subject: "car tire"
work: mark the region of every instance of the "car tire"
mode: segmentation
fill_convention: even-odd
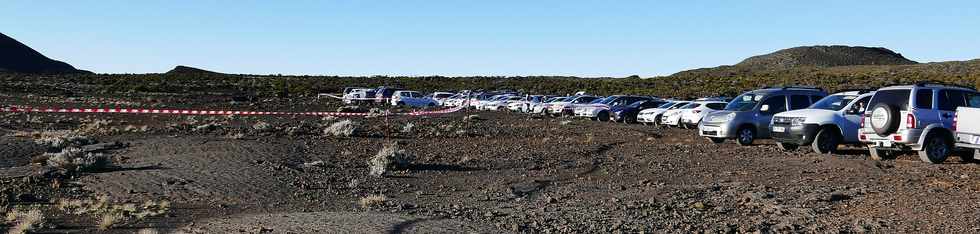
[[[824,128],[819,131],[814,137],[811,147],[813,151],[819,154],[832,154],[836,152],[841,141],[841,137],[839,133],[835,130],[831,128]]]
[[[725,138],[721,138],[709,137],[708,138],[712,143],[719,144],[724,143],[726,139]]]
[[[756,135],[756,134],[755,130],[750,127],[743,127],[738,129],[738,131],[736,131],[736,143],[741,146],[750,146],[754,142]]]
[[[661,124],[662,116],[663,115],[658,115],[656,116],[655,116],[652,122],[653,125],[658,127],[663,125]]]
[[[799,147],[799,145],[790,143],[777,142],[778,147],[785,151],[794,151],[798,149]]]
[[[869,158],[873,160],[879,161],[891,156],[891,153],[885,150],[880,149],[871,147],[869,147]]]
[[[623,116],[623,122],[627,124],[633,124],[637,122],[636,117],[636,116],[625,114],[627,115]]]
[[[401,106],[406,104],[405,103],[400,101],[396,103],[397,106]]]
[[[922,149],[917,152],[921,160],[928,163],[937,164],[943,163],[949,156],[953,149],[952,145],[948,139],[940,134],[936,133],[929,133],[926,138]]]
[[[960,157],[963,162],[966,163],[976,163],[979,161],[975,158],[980,155],[980,149],[975,149],[977,150],[972,150],[964,152],[963,153]]]
[[[600,111],[602,112],[599,112],[596,118],[599,121],[605,122],[609,121],[610,117],[610,116],[609,112],[605,111]]]

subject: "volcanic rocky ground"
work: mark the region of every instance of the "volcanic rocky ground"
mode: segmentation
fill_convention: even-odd
[[[538,117],[519,113],[467,111],[443,115],[349,118],[359,127],[351,137],[325,134],[323,130],[345,119],[304,116],[194,116],[115,114],[52,114],[0,113],[0,206],[4,211],[40,209],[45,218],[36,231],[84,233],[89,232],[130,233],[140,230],[199,233],[249,232],[373,233],[430,232],[521,233],[616,232],[975,232],[979,229],[980,165],[956,160],[939,165],[927,165],[909,154],[882,161],[871,161],[860,147],[850,147],[840,155],[819,155],[803,149],[784,153],[768,140],[747,148],[730,142],[716,145],[696,136],[696,131],[565,118]],[[306,99],[269,99],[247,104],[223,101],[155,100],[136,98],[65,98],[27,95],[0,95],[0,103],[11,105],[53,106],[57,105],[225,109],[334,111],[340,106],[335,101]],[[111,146],[100,151],[110,157],[112,165],[94,170],[67,173],[39,159],[52,148],[38,144],[39,133],[67,130]],[[168,201],[166,212],[137,218],[126,216],[100,231],[99,226],[105,212],[72,213],[65,210],[64,200],[106,200],[116,205]],[[369,175],[369,160],[391,141],[412,156],[409,164],[381,177]],[[12,228],[17,221],[10,221],[0,228]]]

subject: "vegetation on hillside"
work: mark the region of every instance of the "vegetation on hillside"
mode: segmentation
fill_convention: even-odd
[[[630,94],[653,95],[665,97],[697,97],[719,95],[733,96],[743,91],[768,86],[802,85],[822,87],[830,91],[857,88],[874,88],[892,84],[904,84],[922,81],[934,81],[980,87],[980,59],[971,61],[932,63],[909,65],[875,66],[803,67],[787,69],[757,70],[734,67],[725,67],[693,70],[664,77],[642,78],[635,77],[620,78],[532,77],[391,77],[383,76],[361,77],[317,76],[269,76],[206,74],[72,74],[57,75],[0,74],[0,92],[22,92],[29,90],[44,94],[86,95],[91,94],[124,95],[140,93],[159,93],[173,95],[217,94],[267,96],[313,96],[319,93],[338,93],[345,87],[365,87],[390,86],[423,91],[458,90],[466,89],[477,90],[509,89],[531,93],[556,94],[567,94],[582,90],[600,95],[617,94]]]

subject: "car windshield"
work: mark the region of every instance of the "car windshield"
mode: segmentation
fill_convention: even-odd
[[[452,96],[452,94],[446,93],[441,93],[439,94],[435,94],[434,97],[437,98],[447,98],[451,96]]]
[[[700,105],[696,103],[691,103],[684,105],[678,108],[679,109],[691,109],[695,108]]]
[[[637,108],[643,105],[648,102],[650,102],[650,100],[640,100],[642,101],[637,101],[632,103],[628,105],[628,107],[633,108]]]
[[[750,93],[746,93],[737,97],[726,106],[725,110],[732,111],[746,111],[751,110],[766,96],[763,94]]]
[[[669,102],[665,103],[655,108],[662,108],[660,109],[668,108],[676,104],[675,102]]]
[[[832,95],[824,98],[815,103],[808,108],[813,109],[819,109],[837,111],[842,109],[853,100],[857,98],[857,96],[849,95]]]
[[[584,97],[579,97],[575,99],[570,103],[575,104],[589,103],[593,101],[599,99],[596,97],[590,97],[582,96]]]
[[[684,106],[690,104],[687,102],[680,102],[676,103],[667,109],[677,109]]]
[[[618,98],[620,97],[609,97],[602,99],[597,102],[599,104],[610,104],[620,99]]]

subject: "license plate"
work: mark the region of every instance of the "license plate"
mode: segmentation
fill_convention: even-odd
[[[703,131],[714,132],[718,132],[720,128],[716,127],[703,127],[702,129]]]
[[[785,127],[773,127],[773,132],[777,132],[781,133],[786,131]]]
[[[890,141],[879,141],[878,140],[877,145],[885,147],[892,147],[893,143]]]

